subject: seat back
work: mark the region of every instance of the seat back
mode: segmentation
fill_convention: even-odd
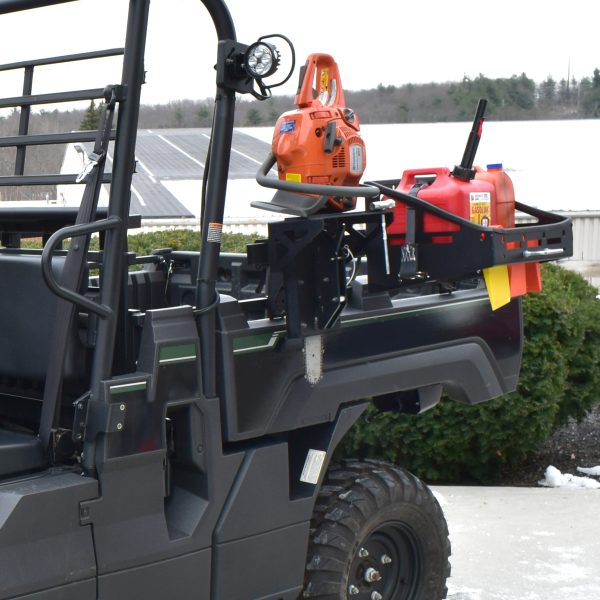
[[[8,252],[0,254],[0,381],[18,386],[20,382],[44,384],[48,361],[53,348],[54,323],[58,299],[48,288],[42,276],[40,255],[25,254]],[[84,379],[87,369],[87,353],[74,324],[70,333],[70,341],[64,368],[65,384],[71,385]],[[56,256],[53,261],[53,268],[58,279],[65,262],[64,256]]]

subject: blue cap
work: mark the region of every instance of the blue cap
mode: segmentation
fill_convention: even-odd
[[[492,163],[494,164],[489,164],[486,166],[487,170],[494,169],[503,169],[503,164],[501,163]]]

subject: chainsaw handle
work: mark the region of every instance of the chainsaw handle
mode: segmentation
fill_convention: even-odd
[[[313,184],[285,181],[268,176],[269,172],[276,162],[276,157],[270,152],[266,159],[260,167],[256,175],[256,180],[261,186],[273,189],[306,195],[306,194],[326,196],[347,197],[372,197],[380,195],[380,189],[374,186],[337,186],[321,184]]]
[[[294,103],[300,108],[316,105],[332,107],[346,107],[345,98],[341,82],[338,65],[330,54],[313,53],[308,56],[305,66],[301,69],[299,87]],[[316,82],[317,98],[313,94],[313,86]],[[315,74],[318,74],[318,81],[315,82]]]

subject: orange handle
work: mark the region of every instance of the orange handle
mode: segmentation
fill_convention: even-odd
[[[332,56],[325,54],[310,54],[302,71],[298,91],[294,103],[300,108],[315,106],[334,107],[345,107],[345,99],[340,77],[338,66]],[[313,93],[316,89],[316,97]]]

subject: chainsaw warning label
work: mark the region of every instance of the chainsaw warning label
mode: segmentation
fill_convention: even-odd
[[[488,192],[470,192],[470,220],[472,222],[485,227],[489,227],[491,224],[491,194]]]
[[[362,146],[358,144],[350,145],[350,171],[355,174],[362,174],[363,170],[363,150]]]
[[[207,239],[206,237],[207,242],[217,243],[221,243],[223,226],[221,223],[209,223],[208,230]]]
[[[329,68],[323,68],[320,73],[319,88],[319,95],[329,95]]]
[[[315,485],[318,483],[323,465],[326,457],[326,452],[321,450],[309,449],[305,463],[300,477],[300,481]]]

